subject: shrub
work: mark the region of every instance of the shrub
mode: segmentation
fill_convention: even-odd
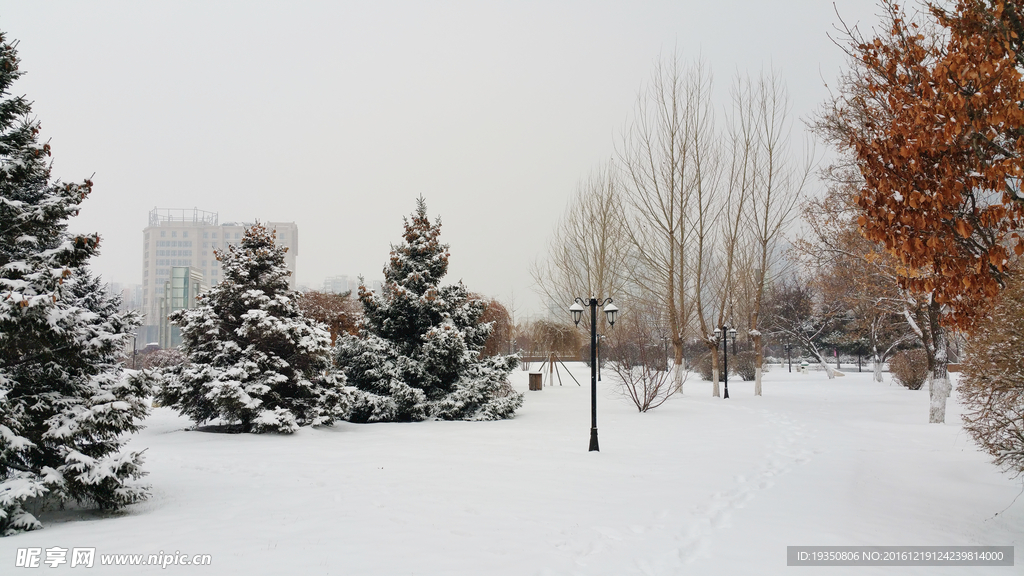
[[[697,358],[694,366],[704,381],[711,381],[713,378],[713,374],[712,357],[710,352],[706,352]],[[719,377],[719,381],[724,381],[724,373],[720,370]]]
[[[659,346],[651,346],[652,336],[648,325],[635,323],[625,323],[617,335],[618,342],[612,348],[611,360],[615,378],[619,381],[621,391],[631,399],[640,412],[646,412],[659,406],[676,393],[681,391],[681,384],[674,383],[670,371],[658,369],[665,366],[663,348]]]
[[[926,352],[922,349],[914,349],[901,351],[894,355],[889,362],[890,371],[898,383],[912,390],[919,390],[926,380],[928,368]]]
[[[144,369],[167,368],[184,364],[188,359],[179,349],[173,348],[171,349],[163,349],[146,352],[138,352],[134,360],[135,366],[132,366],[132,360],[129,356],[128,363],[129,367]]]
[[[1007,287],[984,321],[978,322],[976,331],[967,342],[958,393],[965,411],[962,415],[964,428],[976,443],[994,458],[994,463],[1013,476],[1024,474],[1024,430],[1021,425],[1024,412],[1024,356],[1020,351],[1019,335],[1024,334],[1024,284],[1018,276],[1007,281]]]
[[[734,356],[730,356],[729,361],[729,367],[731,371],[739,376],[745,381],[753,381],[756,376],[756,353],[753,351],[745,351],[739,353]]]

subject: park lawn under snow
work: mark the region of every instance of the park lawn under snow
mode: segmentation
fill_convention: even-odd
[[[157,408],[129,447],[145,449],[153,497],[119,515],[73,512],[43,514],[44,529],[0,540],[0,573],[13,573],[18,547],[96,547],[96,566],[24,569],[26,573],[77,570],[98,574],[153,574],[162,570],[155,566],[99,566],[102,554],[211,554],[212,566],[168,566],[166,571],[182,574],[490,575],[623,574],[1020,574],[1020,558],[1015,567],[875,567],[807,568],[785,566],[787,545],[1015,545],[1019,556],[1024,550],[1024,496],[1011,505],[1022,485],[994,468],[960,428],[959,407],[951,398],[945,425],[927,425],[928,393],[871,381],[867,371],[829,381],[821,371],[803,375],[776,368],[765,375],[764,397],[753,397],[751,383],[730,381],[730,400],[711,397],[711,384],[690,376],[684,393],[648,414],[639,414],[628,399],[617,394],[608,373],[599,387],[600,453],[589,453],[589,370],[581,364],[570,365],[582,388],[563,373],[563,384],[527,393],[527,372],[513,372],[513,383],[528,396],[514,420],[491,422],[427,422],[403,424],[341,424],[325,429],[303,429],[291,436],[224,434],[188,430],[190,423],[166,408]]]

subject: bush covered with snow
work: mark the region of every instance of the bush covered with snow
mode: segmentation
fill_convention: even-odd
[[[142,374],[123,370],[120,351],[139,322],[135,313],[118,313],[118,298],[108,296],[102,285],[86,268],[89,258],[98,252],[99,236],[73,236],[67,232],[68,222],[91,191],[91,182],[68,184],[50,181],[49,145],[37,143],[38,125],[25,98],[9,96],[11,85],[20,75],[15,48],[0,35],[0,232],[0,534],[6,535],[42,527],[31,511],[74,500],[112,510],[146,498],[149,489],[136,481],[143,476],[141,452],[123,451],[122,434],[138,431],[148,411],[149,380]]]
[[[384,270],[385,281],[381,295],[360,287],[359,297],[364,307],[364,317],[358,335],[343,335],[337,343],[337,362],[354,388],[349,419],[355,422],[395,421],[415,421],[433,417],[450,420],[488,420],[510,418],[522,404],[523,396],[506,385],[508,376],[518,363],[518,357],[497,355],[482,358],[481,351],[491,331],[491,324],[478,322],[486,306],[480,299],[472,298],[462,284],[440,287],[438,282],[447,272],[449,254],[446,246],[439,242],[440,222],[432,224],[427,216],[425,202],[421,197],[412,218],[405,221],[404,243],[392,247],[390,262]]]
[[[303,425],[327,425],[344,416],[347,405],[347,394],[341,377],[332,366],[329,332],[301,314],[293,292],[289,291],[283,247],[276,246],[274,233],[258,223],[246,230],[240,243],[215,253],[224,268],[224,280],[199,297],[197,308],[178,310],[169,319],[181,327],[182,349],[190,362],[166,370],[158,400],[201,423],[216,420],[238,425],[244,432],[268,432],[291,433]]]
[[[928,364],[926,352],[922,349],[902,350],[893,356],[889,364],[891,373],[897,382],[911,390],[918,390],[922,387],[928,376]]]

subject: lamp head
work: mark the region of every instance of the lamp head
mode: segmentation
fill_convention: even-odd
[[[618,309],[613,303],[609,302],[603,309],[608,321],[610,326],[614,326],[614,325],[618,311]]]
[[[583,306],[578,302],[573,302],[575,303],[569,308],[574,322],[577,327],[582,317],[582,314],[584,310]]]

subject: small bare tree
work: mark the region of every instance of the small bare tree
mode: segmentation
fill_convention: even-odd
[[[574,358],[578,357],[582,344],[582,339],[576,325],[540,319],[531,322],[529,331],[532,350],[531,355],[541,352],[545,354],[555,353],[564,358]]]
[[[615,331],[615,338],[606,355],[611,364],[613,372],[623,394],[629,397],[640,412],[645,412],[661,405],[676,393],[681,391],[681,386],[676,384],[670,370],[660,368],[664,365],[663,349],[657,335],[658,329],[647,315],[640,313],[634,313],[617,323]]]
[[[511,346],[510,342],[513,338],[514,327],[512,317],[508,309],[496,299],[488,298],[478,294],[471,294],[470,299],[480,301],[486,306],[479,319],[479,323],[492,323],[491,331],[480,354],[486,357],[506,354],[510,354],[509,350]]]

